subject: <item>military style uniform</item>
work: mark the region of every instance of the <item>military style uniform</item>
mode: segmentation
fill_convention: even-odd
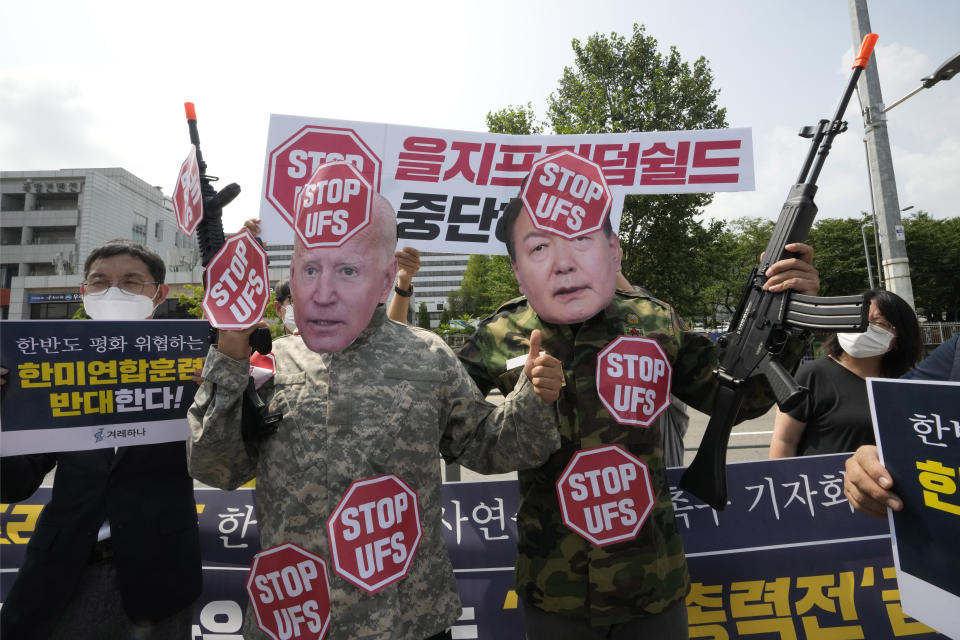
[[[681,319],[669,305],[643,294],[617,291],[609,307],[579,325],[556,325],[543,322],[522,297],[509,302],[484,321],[458,355],[484,394],[494,386],[507,391],[515,383],[520,369],[505,370],[506,361],[529,350],[528,337],[535,328],[542,332],[542,348],[562,362],[566,384],[557,402],[560,419],[561,446],[541,468],[519,472],[521,501],[517,517],[519,537],[515,577],[519,596],[536,608],[583,619],[593,626],[617,624],[648,614],[658,614],[688,593],[689,577],[666,476],[659,421],[647,428],[618,424],[604,407],[596,391],[596,355],[618,336],[643,336],[657,339],[673,368],[672,393],[700,411],[711,411],[717,384],[712,372],[718,363],[714,345],[706,338],[684,330]],[[614,443],[621,445],[649,466],[655,505],[635,539],[599,548],[564,526],[554,484],[576,451]],[[742,419],[764,414],[774,402],[765,383],[751,384],[738,417]]]
[[[276,375],[259,389],[269,411],[284,413],[277,433],[264,440],[256,451],[247,452],[240,434],[241,395],[247,383],[247,362],[236,361],[211,348],[203,373],[204,381],[188,414],[192,434],[188,444],[189,467],[195,479],[217,487],[232,490],[256,476],[259,529],[262,548],[291,541],[327,559],[330,572],[332,609],[328,639],[369,638],[421,640],[451,626],[461,614],[457,587],[441,533],[441,483],[438,454],[482,472],[499,472],[541,465],[559,445],[555,405],[543,403],[534,393],[531,382],[522,374],[501,407],[487,403],[447,345],[435,334],[388,320],[382,307],[376,311],[369,325],[350,346],[336,353],[316,354],[297,338],[275,343]],[[354,480],[393,473],[418,494],[422,537],[406,577],[370,595],[333,572],[326,523],[335,507]],[[247,609],[244,638],[267,638],[257,628],[251,606]]]

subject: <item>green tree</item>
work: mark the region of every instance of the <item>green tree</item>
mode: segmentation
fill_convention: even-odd
[[[869,288],[869,282],[861,233],[861,225],[866,222],[867,218],[821,218],[815,222],[810,232],[806,243],[814,247],[814,263],[818,270],[821,284],[820,295],[829,296],[851,295],[863,292]]]
[[[960,321],[960,218],[934,219],[927,212],[921,211],[903,219],[907,249],[916,308],[932,321]]]
[[[557,90],[549,96],[546,122],[556,134],[683,130],[726,127],[725,110],[717,105],[718,90],[713,88],[713,77],[705,57],[690,63],[684,61],[674,46],[665,55],[658,50],[658,42],[640,25],[635,25],[629,39],[615,33],[591,35],[584,43],[573,39],[575,66],[565,68]],[[711,193],[626,197],[619,233],[624,253],[624,275],[675,306],[683,314],[701,315],[706,307],[700,296],[713,279],[713,239],[722,231],[722,223],[701,224],[694,216],[713,199]],[[532,133],[537,124],[529,104],[525,107],[509,107],[487,114],[489,130],[510,133]]]
[[[421,302],[418,307],[417,322],[418,327],[430,330],[430,317],[425,303]]]
[[[459,289],[449,296],[449,306],[451,314],[458,317],[465,315],[472,317],[482,317],[490,314],[504,302],[519,295],[519,289],[507,256],[490,256],[477,254],[470,257]]]
[[[441,326],[450,324],[451,318],[449,311],[445,307],[440,314],[439,323]]]
[[[729,222],[714,240],[714,251],[711,259],[714,264],[713,279],[701,292],[702,306],[704,310],[703,323],[707,326],[716,326],[729,319],[735,310],[748,277],[753,268],[759,264],[760,256],[769,241],[775,223],[769,219],[744,217]]]

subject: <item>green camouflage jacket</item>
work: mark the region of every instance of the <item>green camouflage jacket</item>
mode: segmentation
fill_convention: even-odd
[[[521,501],[517,516],[519,536],[515,577],[519,595],[528,603],[543,610],[584,618],[595,626],[620,623],[632,618],[659,612],[687,594],[689,578],[681,541],[675,522],[663,457],[659,418],[650,429],[617,424],[602,404],[597,394],[595,373],[597,352],[623,334],[656,338],[673,366],[672,393],[698,410],[710,413],[717,384],[712,373],[718,361],[713,344],[705,337],[683,330],[682,321],[670,306],[643,294],[618,291],[609,306],[575,330],[570,326],[544,323],[522,297],[507,303],[480,324],[475,334],[458,355],[482,391],[511,389],[522,368],[505,369],[506,361],[529,351],[528,337],[534,329],[542,330],[542,349],[562,360],[566,383],[557,404],[560,415],[561,447],[542,467],[519,472]],[[594,545],[564,526],[554,484],[576,451],[612,443],[620,444],[649,466],[656,504],[635,539],[602,547]],[[764,382],[747,391],[739,420],[764,414],[774,402]]]
[[[461,613],[457,587],[441,533],[441,499],[440,454],[482,472],[503,472],[542,464],[559,445],[555,405],[541,403],[524,375],[501,407],[487,403],[447,345],[435,334],[387,320],[381,307],[355,342],[341,352],[322,354],[311,352],[298,337],[275,342],[276,375],[259,390],[270,411],[284,413],[277,433],[267,438],[251,456],[242,442],[240,428],[241,394],[247,382],[248,365],[211,349],[203,370],[204,381],[188,414],[191,436],[188,442],[189,468],[195,479],[219,488],[234,489],[256,476],[259,531],[262,548],[290,541],[325,558],[330,572],[332,605],[329,639],[368,638],[421,640],[452,625]],[[333,571],[326,525],[329,516],[353,480],[394,473],[418,494],[422,537],[406,577],[369,595]],[[248,606],[243,637],[264,639]]]

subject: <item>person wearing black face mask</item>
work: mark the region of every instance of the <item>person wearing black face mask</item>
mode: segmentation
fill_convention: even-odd
[[[187,471],[185,442],[5,457],[0,466],[0,500],[7,503],[29,499],[52,469],[57,469],[50,501],[44,508],[27,548],[25,560],[0,612],[0,635],[6,640],[56,638],[98,638],[191,639],[192,605],[201,590],[201,567],[197,516],[192,480]],[[141,320],[149,318],[168,293],[164,264],[157,254],[127,240],[114,240],[93,251],[85,262],[82,289],[85,312],[95,320]]]
[[[919,325],[914,312],[904,300],[892,292],[881,290],[870,290],[864,295],[870,304],[868,329],[862,333],[832,334],[823,345],[824,357],[800,367],[796,378],[798,383],[809,388],[808,398],[796,408],[787,413],[777,410],[769,457],[774,458],[853,451],[863,444],[874,444],[874,439],[866,388],[866,377],[899,377],[916,364],[921,352]]]

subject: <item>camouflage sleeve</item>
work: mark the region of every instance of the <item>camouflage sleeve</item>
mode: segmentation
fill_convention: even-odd
[[[441,452],[446,460],[454,459],[461,464],[480,473],[502,473],[541,466],[560,445],[556,404],[543,402],[534,392],[532,383],[522,374],[514,389],[507,395],[503,404],[495,406],[485,401],[483,395],[451,352],[452,365],[445,392],[445,428],[441,443]]]
[[[192,477],[208,485],[227,490],[235,489],[254,477],[256,470],[256,460],[249,456],[242,440],[241,427],[242,395],[246,387],[249,370],[248,361],[234,360],[211,347],[205,362],[202,374],[204,381],[195,395],[193,404],[188,411],[188,422],[191,434],[187,441],[188,468]]]
[[[680,345],[674,368],[671,391],[674,395],[701,412],[712,414],[718,384],[714,371],[718,365],[717,346],[704,336],[689,332],[681,332],[677,336]],[[744,388],[741,406],[736,418],[736,423],[764,415],[774,404],[775,398],[765,377],[758,375],[749,379]],[[809,334],[802,334],[790,338],[786,346],[786,354],[781,364],[789,371],[795,371],[809,343]]]
[[[484,353],[490,354],[494,346],[488,343],[491,333],[482,325],[460,349],[457,354],[460,361],[481,392],[485,397],[492,389],[497,387],[497,379],[489,370],[483,357]]]

